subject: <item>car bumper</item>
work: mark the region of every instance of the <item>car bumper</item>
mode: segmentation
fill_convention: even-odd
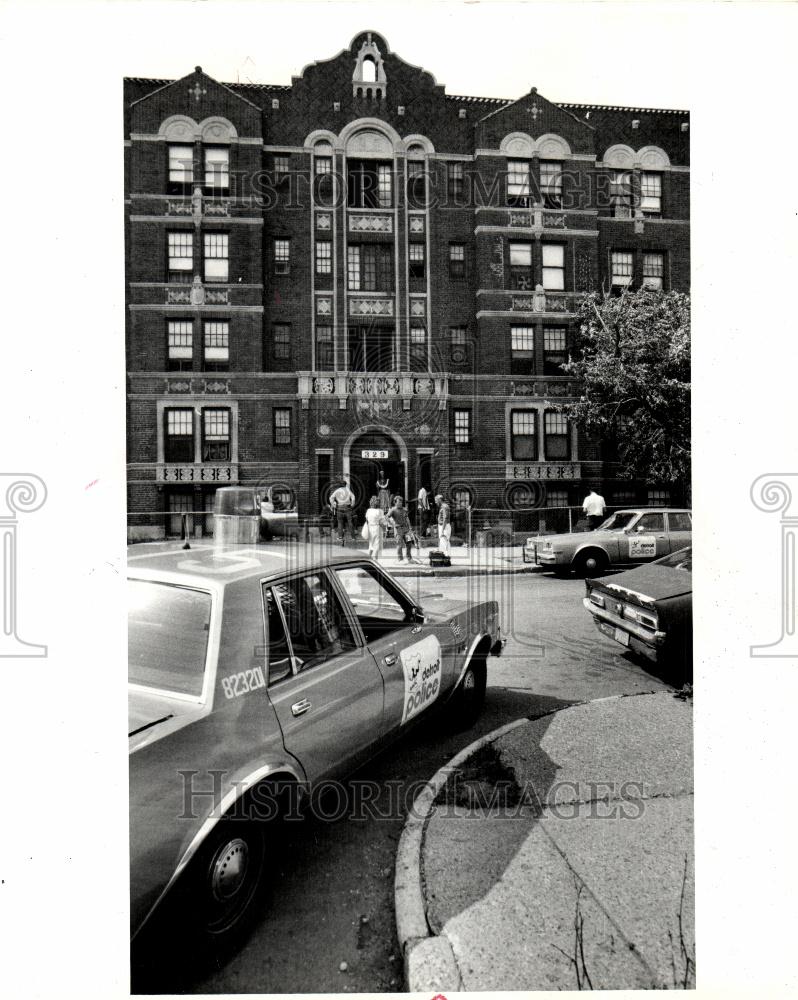
[[[667,633],[663,631],[652,632],[634,623],[619,617],[595,605],[587,598],[583,598],[583,605],[590,613],[599,631],[627,648],[655,662],[661,657],[667,638]]]
[[[541,550],[535,545],[525,545],[522,550],[522,556],[523,562],[530,563],[542,566],[553,566],[559,564],[564,564],[566,561],[562,555],[549,551]]]

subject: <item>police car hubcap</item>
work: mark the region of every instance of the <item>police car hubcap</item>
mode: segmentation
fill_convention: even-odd
[[[246,842],[239,837],[224,845],[217,855],[212,866],[211,879],[211,887],[215,899],[219,901],[226,901],[232,898],[241,888],[245,880],[248,866],[249,854]]]

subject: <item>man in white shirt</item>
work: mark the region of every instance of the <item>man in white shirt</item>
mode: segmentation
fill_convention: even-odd
[[[418,493],[417,517],[418,521],[418,530],[419,538],[426,538],[430,515],[430,510],[429,493],[423,484]]]
[[[594,530],[602,523],[605,517],[606,505],[603,497],[596,493],[592,488],[583,502],[582,508],[587,517],[589,529]]]
[[[330,496],[330,504],[337,523],[337,528],[341,546],[345,541],[345,532],[348,528],[349,534],[354,538],[353,517],[355,497],[345,480]]]

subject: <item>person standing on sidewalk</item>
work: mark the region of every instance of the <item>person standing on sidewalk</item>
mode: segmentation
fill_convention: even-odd
[[[377,496],[371,496],[370,505],[365,515],[365,521],[368,531],[368,550],[369,556],[379,562],[383,548],[383,536],[387,521],[381,507]]]
[[[397,557],[399,562],[403,562],[403,553],[406,549],[407,563],[415,563],[419,562],[412,557],[412,545],[414,538],[408,514],[402,497],[396,496],[394,500],[394,504],[388,516],[394,522],[397,544]]]
[[[417,515],[419,538],[424,539],[427,533],[430,516],[430,509],[429,494],[425,485],[422,485],[419,491],[417,500],[418,504],[417,511]]]
[[[589,530],[595,530],[603,522],[605,515],[606,505],[603,497],[597,493],[591,488],[583,503],[582,507],[583,511],[587,516]]]
[[[332,494],[330,498],[330,503],[337,522],[337,528],[341,545],[345,545],[345,535],[347,528],[350,536],[354,537],[353,528],[353,517],[355,497],[345,480]]]
[[[435,501],[438,507],[438,515],[437,519],[438,523],[439,547],[442,553],[447,556],[451,554],[450,540],[452,528],[451,519],[451,513],[449,505],[442,495],[435,496]]]

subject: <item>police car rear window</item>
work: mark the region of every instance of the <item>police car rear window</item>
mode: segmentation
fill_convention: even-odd
[[[128,642],[129,682],[135,684],[176,694],[199,697],[203,689],[211,607],[211,594],[201,591],[149,581],[128,580]]]

